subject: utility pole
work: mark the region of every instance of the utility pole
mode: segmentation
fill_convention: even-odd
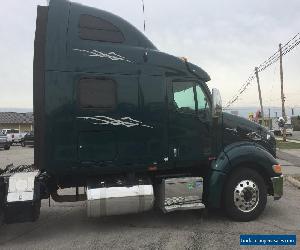
[[[260,106],[262,119],[262,123],[263,127],[265,125],[264,122],[264,116],[263,107],[262,100],[261,91],[259,79],[258,73],[258,69],[259,68],[255,67],[255,72],[258,86],[258,90],[259,96]]]
[[[286,123],[287,119],[285,111],[285,104],[284,106],[285,101],[285,97],[283,91],[283,75],[282,58],[282,45],[280,44],[279,43],[280,60],[280,73],[281,89],[281,93],[282,109],[282,116],[284,119]],[[286,139],[286,129],[284,125],[283,130],[283,140],[285,143]]]

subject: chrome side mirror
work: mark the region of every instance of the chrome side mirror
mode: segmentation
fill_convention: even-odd
[[[212,113],[214,117],[218,117],[222,112],[222,102],[220,93],[218,89],[214,88],[212,90]]]

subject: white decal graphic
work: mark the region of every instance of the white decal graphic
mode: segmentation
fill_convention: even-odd
[[[93,57],[107,58],[113,61],[124,61],[132,63],[131,62],[131,61],[120,55],[115,53],[116,52],[109,52],[107,53],[99,51],[94,49],[95,50],[88,50],[78,49],[74,49],[72,50],[82,52],[87,54],[88,56]]]
[[[129,117],[123,117],[119,119],[114,119],[110,117],[102,116],[95,116],[93,117],[77,117],[77,119],[81,119],[86,120],[95,125],[104,125],[123,126],[130,128],[128,127],[140,126],[149,128],[153,128],[153,126],[151,126],[143,124],[142,123],[141,121],[135,120]]]

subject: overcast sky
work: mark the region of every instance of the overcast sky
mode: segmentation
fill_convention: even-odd
[[[185,56],[190,61],[201,67],[209,73],[211,80],[208,84],[209,88],[216,87],[221,91],[224,106],[246,80],[254,68],[275,52],[278,48],[278,44],[286,42],[300,31],[300,0],[283,1],[275,0],[253,0],[249,1],[233,0],[211,0],[207,1],[191,0],[187,1],[177,0],[145,0],[146,34],[155,45],[161,50],[177,56]],[[0,71],[1,75],[0,86],[0,107],[32,108],[32,72],[33,52],[36,12],[36,5],[46,5],[47,0],[11,0],[2,2],[0,12]],[[74,0],[77,2],[110,11],[126,19],[142,31],[143,20],[141,0]],[[287,106],[300,106],[300,45],[284,57],[284,80]],[[279,62],[260,74],[264,105],[280,106]],[[234,106],[254,106],[258,105],[257,85],[253,83]]]

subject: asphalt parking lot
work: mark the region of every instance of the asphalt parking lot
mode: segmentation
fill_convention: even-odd
[[[22,165],[22,164],[26,165],[33,164],[33,151],[34,151],[33,147],[24,147],[24,148],[18,145],[12,145],[9,150],[5,150],[1,148],[0,149],[0,168],[3,168],[8,165],[13,163],[15,165]]]
[[[239,249],[239,234],[297,234],[298,242],[300,235],[300,190],[286,182],[284,186],[284,197],[278,201],[273,201],[272,197],[269,197],[267,206],[263,214],[255,221],[244,223],[230,221],[219,212],[207,212],[191,211],[177,212],[165,215],[158,211],[152,211],[140,214],[106,217],[98,219],[90,219],[86,217],[85,203],[67,203],[59,204],[51,201],[50,208],[47,200],[43,201],[39,221],[32,223],[25,223],[5,225],[0,226],[0,249],[220,249],[225,247],[229,249]],[[26,159],[26,164],[30,164],[33,158],[33,149],[15,146],[9,151],[0,151],[1,165],[9,163],[19,164],[22,159]],[[291,249],[288,247],[280,247],[280,249]],[[271,249],[271,247],[264,247],[261,249]],[[255,247],[250,249],[259,249]]]

